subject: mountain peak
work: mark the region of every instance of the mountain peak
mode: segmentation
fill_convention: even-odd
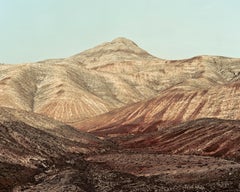
[[[122,37],[118,37],[110,42],[107,42],[99,45],[93,48],[87,50],[79,54],[75,55],[70,58],[72,58],[76,61],[85,64],[83,65],[88,65],[90,68],[93,67],[105,65],[111,63],[116,63],[124,61],[136,61],[141,60],[141,61],[156,58],[138,46],[137,44],[130,40],[126,38]]]
[[[131,40],[124,37],[119,37],[111,41],[111,43],[122,43],[128,45],[126,44],[131,44],[137,46],[137,44]]]

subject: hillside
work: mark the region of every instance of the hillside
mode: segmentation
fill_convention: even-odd
[[[231,159],[240,163],[240,121],[226,120],[211,118],[207,118],[205,119],[200,119],[186,122],[181,124],[156,131],[151,133],[141,134],[136,135],[131,137],[118,137],[113,139],[124,149],[133,149],[136,151],[151,151],[163,154],[176,154],[187,155],[210,156]]]
[[[76,55],[63,59],[52,59],[38,62],[15,65],[0,65],[0,106],[23,110],[43,114],[66,123],[72,124],[113,110],[137,102],[150,99],[163,94],[162,91],[172,90],[174,87],[184,90],[199,92],[213,87],[217,87],[238,81],[240,77],[240,59],[212,56],[199,56],[190,59],[171,61],[156,58],[137,46],[134,42],[124,38],[117,38],[111,42],[105,43]]]
[[[181,88],[170,89],[163,92],[158,96],[152,99],[136,103],[110,112],[102,115],[72,124],[74,126],[82,130],[88,131],[103,136],[113,136],[154,131],[159,129],[191,120],[202,118],[216,118],[237,120],[240,119],[240,91],[239,87],[240,85],[238,81],[224,85],[220,85],[207,89],[201,90],[184,90]]]
[[[141,140],[134,150],[129,143],[136,142],[135,138],[119,143],[120,147],[127,146],[124,150],[118,148],[109,141],[102,141],[89,134],[81,132],[61,123],[46,117],[22,111],[5,108],[0,108],[0,191],[6,192],[11,191],[23,191],[27,192],[42,191],[70,191],[74,192],[79,191],[85,192],[134,191],[150,192],[153,191],[171,192],[180,191],[191,191],[208,192],[232,190],[239,191],[238,189],[240,170],[240,164],[231,160],[218,159],[211,157],[207,157],[188,155],[157,154],[152,150],[150,154],[148,148],[150,143],[145,144],[146,148],[141,150],[136,150],[141,144]],[[239,123],[229,122],[228,127],[237,133]],[[181,125],[177,130],[184,129],[185,125]],[[141,137],[148,140],[147,135]]]

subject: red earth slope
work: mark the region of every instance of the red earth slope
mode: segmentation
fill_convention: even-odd
[[[196,155],[210,156],[228,158],[238,161],[240,161],[240,121],[225,120],[217,119],[200,119],[184,123],[158,131],[146,134],[139,134],[135,136],[129,137],[119,137],[114,139],[122,148],[127,149],[133,149],[137,151],[146,151],[159,152],[165,154],[173,154]]]
[[[176,88],[167,90],[157,97],[153,98],[153,99],[137,103],[102,115],[72,124],[74,126],[82,130],[94,133],[100,136],[114,136],[139,133],[160,130],[161,128],[179,124],[179,123],[201,118],[211,118],[230,119],[235,120],[240,119],[240,82],[236,82],[226,85],[219,86],[206,90],[201,89],[194,91],[188,91]]]

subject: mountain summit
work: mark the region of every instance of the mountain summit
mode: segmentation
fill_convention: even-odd
[[[153,59],[156,58],[144,50],[140,48],[137,44],[126,38],[120,37],[115,39],[110,42],[104,43],[95,47],[85,51],[79,54],[73,56],[70,58],[79,63],[82,63],[89,68],[106,65],[107,64],[126,61],[147,60]]]

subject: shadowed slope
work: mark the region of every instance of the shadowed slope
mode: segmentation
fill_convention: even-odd
[[[238,184],[239,184],[240,164],[229,161],[205,157],[150,154],[144,152],[132,153],[124,153],[118,150],[118,154],[112,151],[104,154],[92,155],[86,159],[94,162],[87,162],[79,152],[81,148],[86,146],[79,142],[74,141],[67,137],[62,138],[29,125],[17,119],[12,110],[4,109],[1,111],[0,136],[0,190],[4,192],[13,191],[24,191],[28,192],[43,191],[73,191],[92,192],[127,191],[131,192],[138,191],[146,192],[157,191],[166,191],[170,192],[181,191],[190,191],[211,192],[224,190],[229,191],[234,190],[235,192],[239,191]],[[19,111],[15,113],[21,119],[30,114],[25,112],[23,116],[19,115]],[[26,122],[32,119],[28,117]],[[59,129],[56,129],[57,134]],[[72,130],[68,129],[69,133]]]
[[[112,154],[115,159],[121,157],[122,160],[127,157],[124,166],[119,160],[119,165],[114,165],[110,162],[106,164],[92,163],[86,161],[81,153],[83,148],[88,149],[94,147],[93,141],[103,148],[100,141],[92,136],[77,131],[68,126],[63,127],[65,136],[63,139],[61,123],[42,116],[26,112],[12,110],[5,108],[0,108],[0,190],[4,192],[13,191],[24,191],[28,192],[43,191],[80,191],[85,192],[134,191],[150,192],[153,191],[166,191],[170,192],[179,191],[213,191],[225,189],[237,189],[239,173],[239,164],[228,161],[197,157],[190,158],[181,156],[165,156],[143,153],[136,155],[120,153],[116,154],[110,151],[106,154],[102,154],[101,158]],[[169,170],[164,171],[164,167],[157,165],[154,160],[170,160],[173,166]],[[198,165],[188,166],[187,172],[182,169],[177,167],[176,161],[184,163],[189,161]],[[89,143],[77,141],[77,137],[82,137],[88,139]],[[147,165],[145,163],[152,163],[142,172],[137,171]],[[201,179],[200,175],[208,174],[207,180]],[[144,175],[149,177],[137,177],[126,172],[138,175]],[[205,169],[211,165],[213,169]],[[214,168],[218,164],[218,168],[211,172]],[[95,156],[89,156],[93,158],[98,161]],[[182,174],[173,174],[177,171]],[[218,184],[220,180],[224,185]],[[136,163],[136,158],[139,158],[138,163]],[[109,156],[108,160],[113,160]],[[203,161],[206,165],[202,166]],[[119,170],[120,165],[123,169]],[[214,179],[220,179],[218,182]],[[134,172],[132,168],[136,168]]]
[[[127,174],[113,171],[106,166],[97,165],[93,163],[89,164],[82,158],[82,154],[77,152],[83,147],[81,143],[71,141],[66,138],[61,138],[48,133],[26,124],[20,121],[14,121],[12,117],[6,117],[10,114],[4,115],[4,121],[0,123],[0,191],[4,192],[15,191],[24,191],[28,192],[43,191],[72,191],[93,192],[91,191],[102,192],[111,190],[114,191],[119,191],[122,189],[126,191],[151,191],[155,189],[163,191],[165,187],[161,182],[151,182],[151,180],[147,178],[140,178]]]
[[[135,136],[129,137],[121,137],[113,139],[118,142],[124,149],[129,148],[136,150],[158,152],[166,154],[175,154],[198,155],[211,156],[218,157],[222,157],[240,162],[240,121],[225,120],[215,119],[200,119],[180,124],[176,126],[165,128],[158,131],[147,134],[140,134]]]
[[[218,181],[220,187],[224,183],[222,179],[226,175],[232,175],[240,170],[239,161],[240,163],[240,121],[225,120],[217,119],[201,119],[179,124],[181,125],[161,129],[161,130],[146,134],[131,135],[112,138],[110,139],[120,146],[119,150],[113,153],[100,154],[88,156],[87,160],[94,162],[99,162],[108,164],[112,169],[140,176],[148,176],[157,175],[161,177],[162,181],[177,183],[188,183],[190,182],[197,183],[205,181]],[[238,191],[239,187],[237,184],[232,191]],[[226,191],[231,191],[226,185],[225,187]],[[217,187],[215,191],[220,191]]]
[[[36,153],[35,149],[38,150],[38,153],[45,157],[50,157],[55,154],[61,153],[62,149],[65,152],[78,152],[84,153],[95,152],[101,149],[102,150],[104,149],[107,143],[101,140],[90,134],[79,131],[67,125],[65,125],[55,120],[48,118],[44,116],[23,111],[6,108],[0,108],[1,138],[1,153],[0,157],[4,159],[8,158],[8,154],[10,154],[9,158],[11,158],[13,162],[17,161],[21,161],[21,157],[17,158],[14,156],[18,154],[23,157],[23,163],[32,157],[24,156],[24,151]],[[55,151],[48,152],[48,150],[53,150]],[[16,152],[17,149],[20,152]]]

